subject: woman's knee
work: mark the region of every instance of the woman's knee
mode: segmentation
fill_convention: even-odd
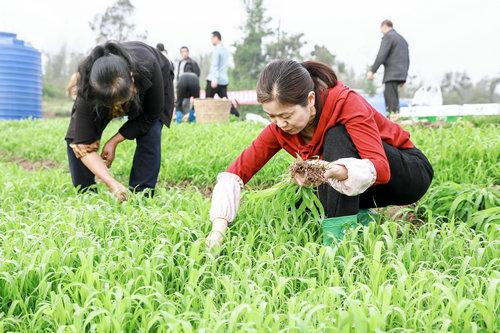
[[[333,161],[342,158],[348,158],[350,157],[359,158],[359,154],[356,148],[353,143],[351,138],[344,125],[337,125],[327,130],[324,139],[324,144],[323,155],[325,160],[329,161]]]
[[[414,196],[412,199],[412,203],[416,202],[422,198],[427,192],[431,185],[433,179],[434,173],[432,166],[424,154],[418,151],[417,158],[418,156],[418,161],[417,166],[414,167],[412,173],[415,179],[413,179],[414,187]],[[419,172],[415,171],[419,170]]]

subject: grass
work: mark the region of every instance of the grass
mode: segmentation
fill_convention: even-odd
[[[319,332],[414,331],[494,332],[500,328],[499,168],[500,142],[497,125],[485,124],[475,128],[460,122],[440,129],[411,128],[412,138],[433,163],[436,177],[431,190],[413,210],[426,223],[418,229],[404,220],[385,218],[384,223],[351,230],[337,247],[323,247],[319,223],[308,210],[292,211],[282,194],[271,199],[250,193],[245,194],[238,218],[230,228],[220,254],[216,257],[204,250],[204,238],[210,227],[208,212],[210,202],[200,189],[212,186],[216,177],[260,131],[260,126],[237,123],[222,125],[180,125],[164,132],[161,186],[150,201],[136,195],[128,203],[118,204],[104,191],[91,195],[76,195],[66,169],[64,135],[67,119],[47,121],[0,122],[0,148],[2,152],[0,180],[0,331],[31,332],[225,332],[258,331]],[[274,185],[294,158],[279,153],[251,182],[250,188],[257,189]],[[134,145],[128,142],[119,147],[113,171],[121,181],[127,181]],[[34,162],[44,159],[53,161],[55,167],[30,171],[13,162],[12,157],[22,157]],[[105,136],[110,137],[120,124],[115,122]]]
[[[45,117],[69,117],[72,108],[73,102],[70,98],[50,98],[44,97],[42,101],[42,112]]]

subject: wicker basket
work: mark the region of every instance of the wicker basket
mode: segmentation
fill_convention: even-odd
[[[224,99],[218,99],[209,98],[205,99],[194,99],[194,106],[196,117],[196,122],[201,123],[222,123],[229,122],[229,118],[230,114],[231,104],[230,100]]]

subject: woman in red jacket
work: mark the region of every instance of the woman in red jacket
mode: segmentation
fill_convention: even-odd
[[[257,86],[257,98],[272,121],[227,169],[218,175],[212,198],[210,213],[212,229],[206,240],[209,247],[221,242],[226,228],[234,220],[239,205],[241,189],[280,149],[284,149],[294,157],[298,154],[305,160],[310,159],[310,163],[319,163],[314,157],[320,156],[320,163],[325,163],[327,183],[319,186],[318,194],[328,220],[348,222],[356,221],[360,209],[393,205],[406,205],[416,202],[426,193],[433,177],[433,169],[426,157],[410,140],[410,134],[375,110],[365,99],[339,81],[331,68],[321,63],[310,61],[301,63],[291,60],[280,60],[269,63],[260,75]],[[307,185],[299,175],[296,180],[299,185]]]

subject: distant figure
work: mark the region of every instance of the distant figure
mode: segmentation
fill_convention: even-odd
[[[168,53],[165,48],[163,43],[158,43],[156,46],[157,50],[160,51],[161,54],[163,54],[163,56],[168,59],[173,69],[173,65],[172,61],[170,61],[168,57]]]
[[[181,60],[179,62],[177,68],[176,77],[178,81],[180,77],[183,73],[194,73],[198,78],[200,75],[200,68],[197,62],[190,58],[190,52],[188,47],[183,45],[180,49]]]
[[[185,109],[189,109],[189,115],[188,120],[190,123],[195,121],[195,109],[190,107],[190,101],[191,97],[195,98],[199,98],[200,92],[200,84],[199,79],[200,73],[200,69],[197,63],[189,57],[189,50],[187,46],[182,46],[180,49],[181,59],[178,63],[176,77],[177,75],[177,83],[176,90],[177,94],[176,111],[176,122],[181,124]]]
[[[217,31],[213,31],[211,35],[211,42],[214,47],[210,69],[209,73],[207,77],[206,94],[206,98],[213,98],[216,94],[221,98],[227,98],[227,88],[229,83],[228,78],[228,72],[227,72],[229,61],[229,52],[223,45],[221,41],[221,34]],[[235,107],[231,107],[231,113],[239,117],[239,113]]]
[[[398,87],[403,85],[406,81],[409,65],[409,53],[408,44],[404,38],[393,29],[393,23],[389,20],[384,20],[381,24],[380,28],[383,35],[379,51],[375,61],[367,75],[367,80],[373,80],[374,74],[383,63],[384,71],[383,83],[385,84],[384,95],[386,110],[390,113],[399,113],[399,100]]]

